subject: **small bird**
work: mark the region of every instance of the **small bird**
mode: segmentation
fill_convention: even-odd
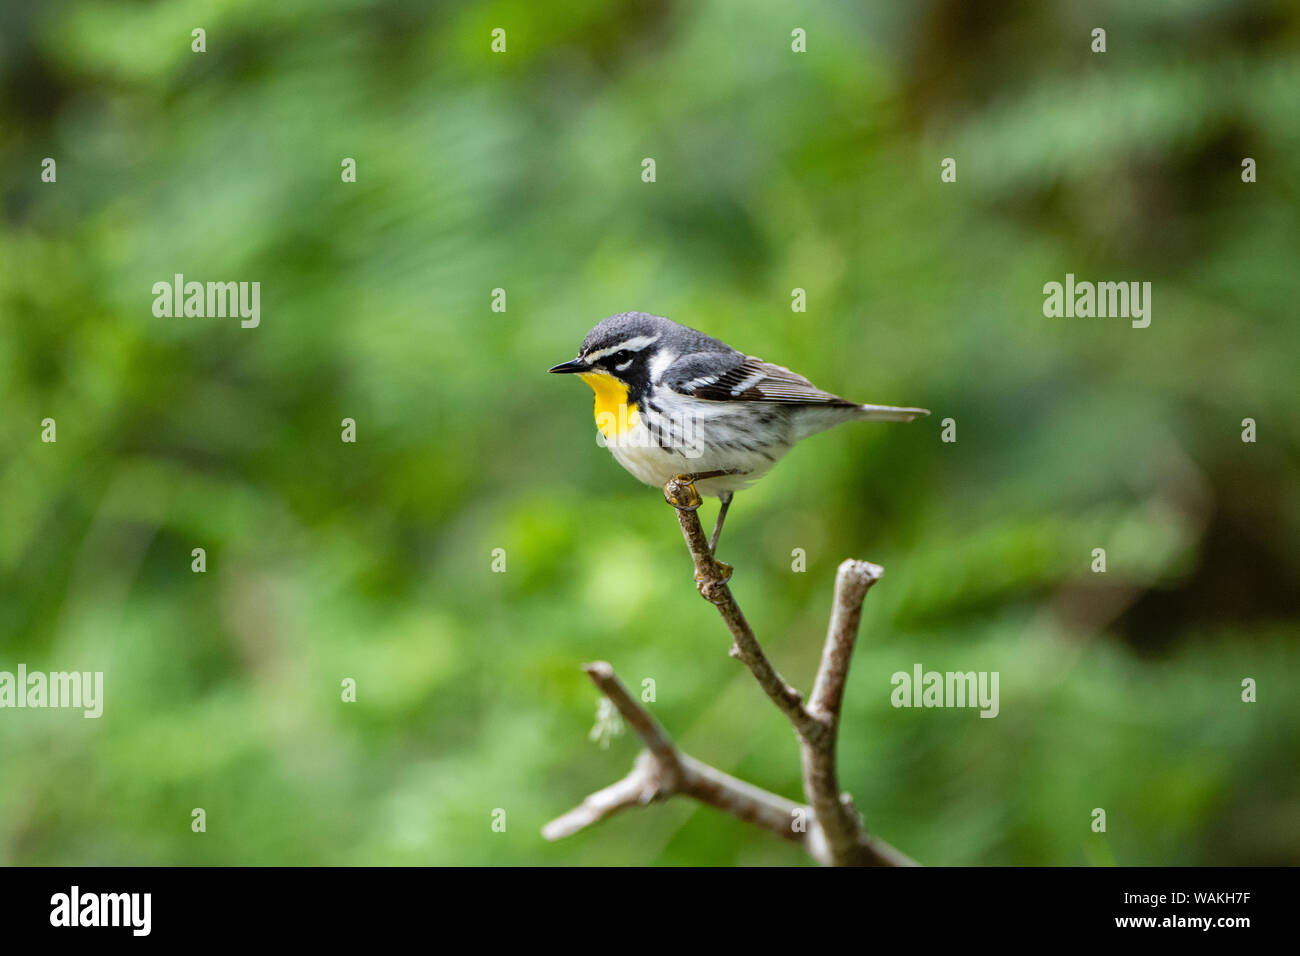
[[[623,312],[604,319],[587,334],[576,358],[550,368],[551,373],[576,373],[595,393],[594,410],[598,431],[616,460],[641,482],[661,486],[679,474],[691,477],[699,494],[719,497],[721,506],[709,547],[713,553],[734,492],[764,475],[797,441],[841,423],[852,421],[909,421],[929,413],[927,409],[858,404],[821,390],[791,370],[744,354],[724,342],[660,316],[639,312]]]

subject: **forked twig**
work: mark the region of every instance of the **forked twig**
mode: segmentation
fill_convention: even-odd
[[[839,791],[835,751],[845,685],[866,593],[884,571],[877,565],[848,559],[838,568],[832,613],[822,657],[809,702],[780,676],[767,658],[728,587],[732,569],[715,559],[697,513],[701,501],[689,475],[679,475],[665,484],[665,499],[674,506],[694,565],[698,591],[719,611],[733,638],[732,654],[747,666],[762,689],[793,725],[801,749],[804,790],[808,805],[801,805],[734,778],[679,751],[655,719],[631,696],[606,662],[585,665],[586,672],[646,745],[631,772],[621,780],[589,796],[581,805],[543,827],[543,836],[552,840],[567,836],[623,810],[680,795],[690,796],[801,846],[819,862],[830,865],[915,866],[907,856],[867,833],[849,795]]]

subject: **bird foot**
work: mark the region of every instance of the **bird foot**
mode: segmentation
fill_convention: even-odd
[[[697,510],[702,503],[702,499],[693,483],[697,476],[686,474],[678,474],[665,483],[664,490],[665,500],[671,505],[681,510]]]
[[[697,589],[701,595],[710,601],[715,603],[723,598],[723,594],[734,571],[732,566],[713,558],[712,564],[705,576],[697,573],[695,577]]]

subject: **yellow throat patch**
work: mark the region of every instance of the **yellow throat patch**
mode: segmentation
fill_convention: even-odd
[[[636,404],[627,405],[628,387],[608,373],[588,373],[579,373],[579,377],[591,387],[595,395],[594,416],[599,430],[607,438],[622,437],[640,422]]]

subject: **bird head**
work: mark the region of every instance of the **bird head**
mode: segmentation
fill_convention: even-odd
[[[663,367],[654,361],[663,356],[674,331],[681,327],[664,318],[640,312],[629,312],[612,316],[603,320],[587,334],[575,358],[550,368],[549,372],[577,374],[599,394],[617,383],[635,400],[650,382],[654,371]]]

